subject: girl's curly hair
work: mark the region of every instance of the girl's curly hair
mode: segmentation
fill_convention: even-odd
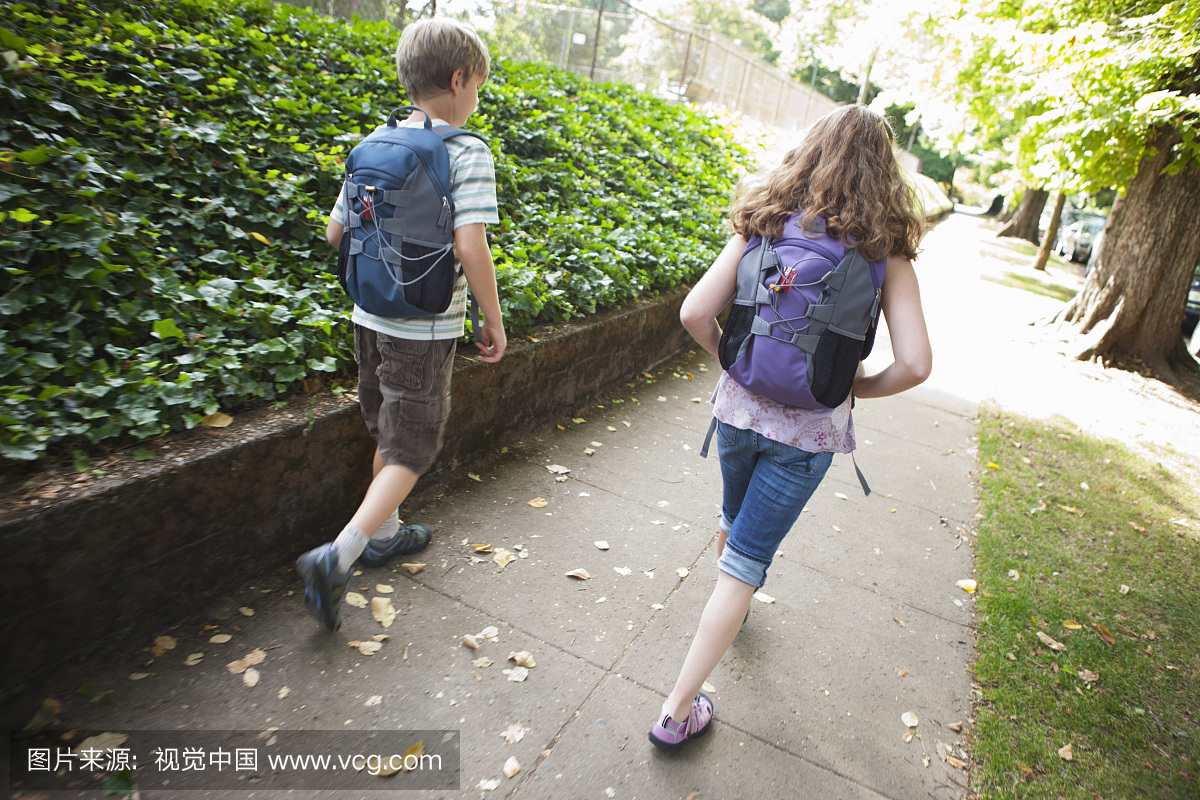
[[[730,224],[736,232],[748,238],[754,235],[780,236],[790,216],[800,211],[805,216],[805,229],[814,232],[807,222],[818,216],[825,221],[827,235],[849,245],[858,246],[869,261],[880,261],[893,254],[916,258],[923,229],[918,200],[910,183],[905,179],[893,152],[894,133],[886,118],[862,106],[844,106],[822,117],[813,124],[799,145],[787,153],[781,164],[763,175],[752,176],[740,183],[733,197]]]

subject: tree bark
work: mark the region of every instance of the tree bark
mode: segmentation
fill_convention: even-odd
[[[1126,356],[1139,359],[1171,384],[1177,382],[1176,369],[1197,370],[1196,362],[1188,355],[1181,332],[1183,312],[1194,268],[1200,261],[1200,225],[1196,224],[1196,211],[1200,206],[1200,166],[1193,164],[1171,175],[1162,172],[1176,157],[1172,147],[1182,139],[1178,130],[1171,128],[1156,133],[1151,147],[1123,197],[1115,204],[1105,230],[1103,246],[1080,292],[1057,313],[1052,321],[1083,335],[1075,357],[1082,360]]]
[[[1022,238],[1036,245],[1040,243],[1039,232],[1041,214],[1049,195],[1047,190],[1041,189],[1027,188],[1021,200],[1014,217],[1011,222],[996,235],[1000,237],[1009,237]]]
[[[1066,197],[1065,192],[1059,190],[1047,229],[1043,237],[1036,260],[1033,266],[1035,270],[1044,271],[1057,233]]]

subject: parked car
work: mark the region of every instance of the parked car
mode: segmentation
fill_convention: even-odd
[[[1198,321],[1200,321],[1200,265],[1195,270],[1186,303],[1183,324],[1183,332],[1185,337],[1191,336],[1193,343],[1200,342],[1200,339],[1193,335],[1196,331]],[[1196,354],[1196,348],[1191,351]]]
[[[1088,215],[1077,219],[1061,229],[1056,246],[1056,252],[1075,262],[1087,262],[1090,257],[1094,240],[1103,230],[1107,221],[1105,217],[1092,215]]]

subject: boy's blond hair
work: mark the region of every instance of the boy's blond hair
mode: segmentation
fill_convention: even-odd
[[[405,28],[396,49],[397,75],[411,102],[433,97],[450,90],[453,73],[460,68],[464,73],[464,81],[481,74],[486,77],[490,66],[490,56],[486,46],[476,32],[469,25],[447,18],[433,18],[412,23]]]

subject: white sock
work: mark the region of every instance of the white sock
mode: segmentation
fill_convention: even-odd
[[[371,539],[381,543],[390,540],[398,533],[400,524],[398,516],[398,510],[395,510],[379,527],[371,537]]]
[[[334,541],[338,557],[337,569],[339,573],[345,574],[349,572],[353,564],[362,553],[366,546],[368,538],[363,532],[354,527],[347,525]]]
[[[660,714],[660,721],[665,717],[670,717],[670,709],[668,708],[669,700],[663,704]]]

